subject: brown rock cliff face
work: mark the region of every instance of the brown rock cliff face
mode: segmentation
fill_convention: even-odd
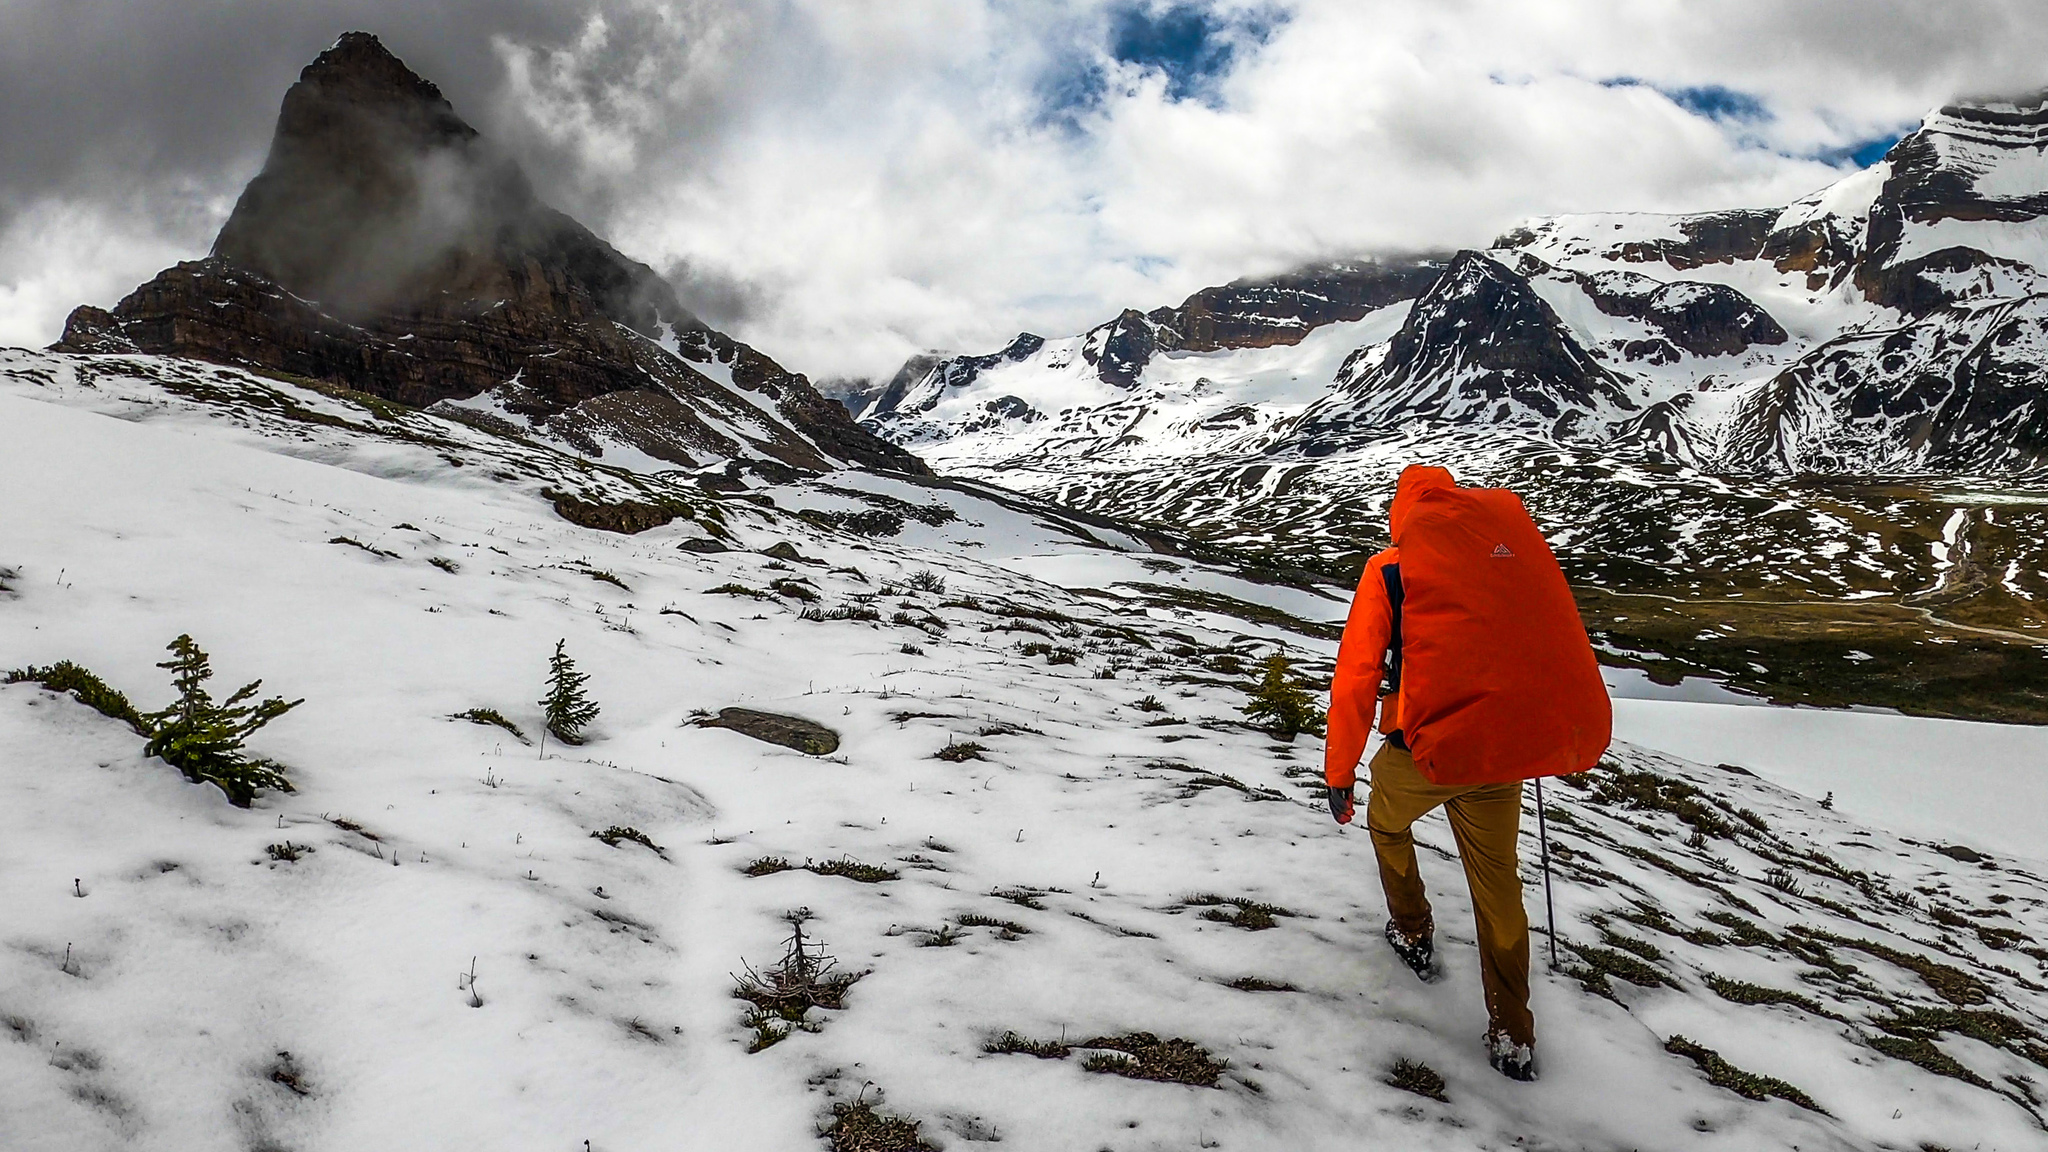
[[[350,32],[306,68],[284,99],[266,165],[245,189],[208,258],[167,269],[108,311],[85,307],[73,312],[58,350],[82,352],[136,350],[254,366],[339,384],[411,406],[466,399],[497,388],[505,408],[537,420],[590,425],[680,464],[704,464],[717,457],[767,460],[808,472],[843,463],[889,471],[924,472],[917,458],[868,434],[799,376],[691,317],[662,278],[538,199],[522,171],[460,118],[436,86],[414,74],[371,35]],[[594,417],[583,406],[624,391],[648,393],[642,402],[605,404]]]

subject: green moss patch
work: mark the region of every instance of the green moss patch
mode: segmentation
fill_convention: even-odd
[[[1403,1058],[1397,1060],[1390,1068],[1383,1082],[1395,1088],[1442,1102],[1447,1103],[1446,1083],[1442,1076],[1424,1063]]]
[[[919,1134],[921,1122],[877,1111],[864,1102],[834,1104],[832,1120],[823,1133],[833,1152],[938,1152],[935,1146],[923,1140]]]
[[[1695,1043],[1680,1035],[1674,1035],[1665,1042],[1665,1051],[1690,1059],[1710,1083],[1729,1090],[1747,1099],[1760,1101],[1770,1097],[1782,1099],[1812,1111],[1827,1114],[1825,1110],[1798,1088],[1782,1080],[1742,1070],[1731,1064],[1712,1049]]]
[[[1175,1038],[1163,1039],[1149,1032],[1136,1032],[1115,1036],[1098,1037],[1079,1043],[1074,1047],[1094,1050],[1083,1062],[1084,1071],[1113,1074],[1135,1079],[1178,1083],[1213,1088],[1227,1065],[1214,1059],[1206,1049],[1190,1040]]]

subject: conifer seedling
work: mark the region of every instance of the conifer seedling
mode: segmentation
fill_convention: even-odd
[[[1275,653],[1264,662],[1265,672],[1258,686],[1251,691],[1251,699],[1242,711],[1250,720],[1263,724],[1275,736],[1289,741],[1299,732],[1306,731],[1321,734],[1327,717],[1316,705],[1316,697],[1292,675],[1292,665],[1286,656]]]
[[[213,676],[208,656],[189,635],[180,635],[167,647],[173,658],[157,665],[172,672],[178,699],[165,709],[142,717],[151,736],[144,753],[162,758],[194,782],[210,782],[221,788],[234,806],[249,807],[258,789],[292,790],[279,765],[265,759],[248,757],[242,751],[246,737],[305,701],[272,697],[255,704],[248,703],[260,688],[261,680],[246,684],[224,701],[216,703],[203,685]]]
[[[600,707],[583,692],[588,676],[577,670],[572,659],[565,652],[565,640],[559,640],[550,661],[547,693],[539,703],[544,711],[546,732],[567,744],[578,745],[583,742],[582,731],[599,715]]]

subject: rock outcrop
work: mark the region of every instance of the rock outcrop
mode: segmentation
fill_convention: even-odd
[[[723,708],[715,717],[700,720],[697,726],[729,729],[757,740],[790,748],[812,756],[828,756],[838,749],[841,739],[832,729],[800,717],[736,707]]]
[[[1623,381],[1589,354],[1524,278],[1480,252],[1459,252],[1428,292],[1415,303],[1402,327],[1388,344],[1359,350],[1338,373],[1339,395],[1307,413],[1300,434],[1312,441],[1317,431],[1388,425],[1410,417],[1542,427],[1567,437],[1587,431],[1604,415],[1636,408]]]
[[[1358,320],[1375,309],[1423,295],[1442,273],[1445,262],[1436,256],[1312,265],[1272,278],[1241,280],[1195,292],[1176,308],[1154,310],[1148,319],[1174,333],[1173,348],[1194,352],[1294,344],[1321,325]]]
[[[1740,291],[1723,284],[1690,280],[1662,282],[1621,269],[1576,274],[1575,279],[1598,310],[1607,315],[1642,320],[1658,330],[1673,347],[1698,356],[1719,356],[1740,353],[1754,344],[1782,345],[1789,337],[1781,325]]]

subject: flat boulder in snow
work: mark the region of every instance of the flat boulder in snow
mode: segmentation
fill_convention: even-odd
[[[811,721],[792,716],[735,707],[721,709],[717,716],[699,721],[699,726],[725,728],[759,740],[791,748],[809,755],[822,756],[836,752],[840,742],[838,734],[833,730]]]

